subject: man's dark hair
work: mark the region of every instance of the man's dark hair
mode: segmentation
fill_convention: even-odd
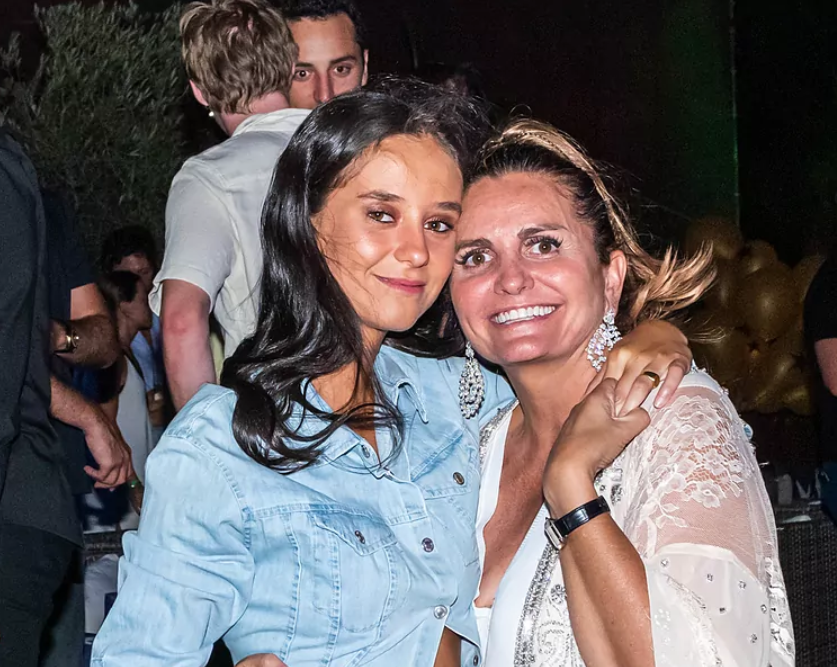
[[[147,258],[155,272],[158,267],[156,244],[150,231],[143,227],[135,225],[131,225],[114,230],[103,242],[100,262],[101,270],[106,273],[110,272],[125,258],[134,254],[142,254]]]
[[[111,315],[115,317],[117,311],[121,303],[130,303],[136,298],[140,279],[137,275],[128,271],[111,271],[103,274],[97,282],[99,289],[103,296],[106,305]]]
[[[346,14],[352,22],[355,32],[355,39],[362,50],[367,48],[366,43],[366,32],[360,12],[352,0],[278,0],[278,6],[287,21],[292,21],[304,19],[324,19],[342,13]]]

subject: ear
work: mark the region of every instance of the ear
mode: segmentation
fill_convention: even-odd
[[[190,80],[189,83],[192,93],[198,103],[205,107],[209,107],[204,96],[194,81]]]
[[[363,49],[363,67],[364,69],[361,84],[361,86],[366,86],[368,79],[368,59],[369,53],[368,49]]]
[[[610,253],[610,263],[604,268],[605,290],[605,297],[608,308],[618,311],[619,304],[627,270],[627,259],[624,253],[620,250],[615,250]]]

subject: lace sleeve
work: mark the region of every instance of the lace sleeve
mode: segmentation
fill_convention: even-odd
[[[778,557],[774,520],[755,458],[741,421],[728,399],[711,379],[682,389],[671,406],[652,415],[652,425],[627,449],[623,466],[623,492],[626,503],[623,529],[646,563],[657,667],[681,665],[756,667],[794,665],[793,635]]]

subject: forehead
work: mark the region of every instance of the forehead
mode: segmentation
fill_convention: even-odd
[[[305,18],[288,22],[299,51],[298,62],[312,62],[320,60],[330,60],[351,55],[360,56],[360,48],[356,41],[354,24],[346,13],[341,13],[323,18]]]
[[[496,177],[485,177],[470,186],[463,200],[463,213],[457,229],[461,234],[469,236],[488,236],[492,234],[516,234],[520,229],[541,225],[561,225],[571,230],[582,225],[569,192],[554,180],[542,174],[516,172]]]
[[[460,201],[462,193],[462,177],[457,163],[443,147],[433,138],[428,136],[396,135],[385,139],[379,144],[365,153],[349,167],[344,185],[345,189],[355,191],[387,190],[395,194],[403,194],[403,190],[410,189],[434,194],[441,201]]]
[[[128,265],[128,264],[135,265],[142,265],[151,264],[148,258],[143,252],[138,252],[125,256],[117,263],[121,265],[123,264]]]

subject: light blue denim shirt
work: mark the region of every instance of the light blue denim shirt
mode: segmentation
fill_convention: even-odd
[[[479,665],[478,635],[472,605],[480,576],[475,529],[478,488],[478,422],[460,417],[457,386],[463,360],[420,359],[383,347],[375,365],[385,392],[404,417],[403,449],[391,458],[392,438],[384,428],[376,434],[384,466],[363,439],[344,426],[330,437],[317,464],[290,475],[281,475],[252,461],[238,446],[230,429],[236,394],[216,386],[205,386],[180,413],[148,460],[144,507],[138,532],[125,535],[117,600],[94,643],[92,663],[95,667],[204,667],[214,641],[222,636],[236,661],[254,653],[273,652],[291,667],[328,666],[431,667],[445,625],[471,642],[463,642],[462,665]],[[495,376],[489,376],[483,411],[488,413],[512,396],[507,384]],[[306,420],[302,431],[318,426]]]

